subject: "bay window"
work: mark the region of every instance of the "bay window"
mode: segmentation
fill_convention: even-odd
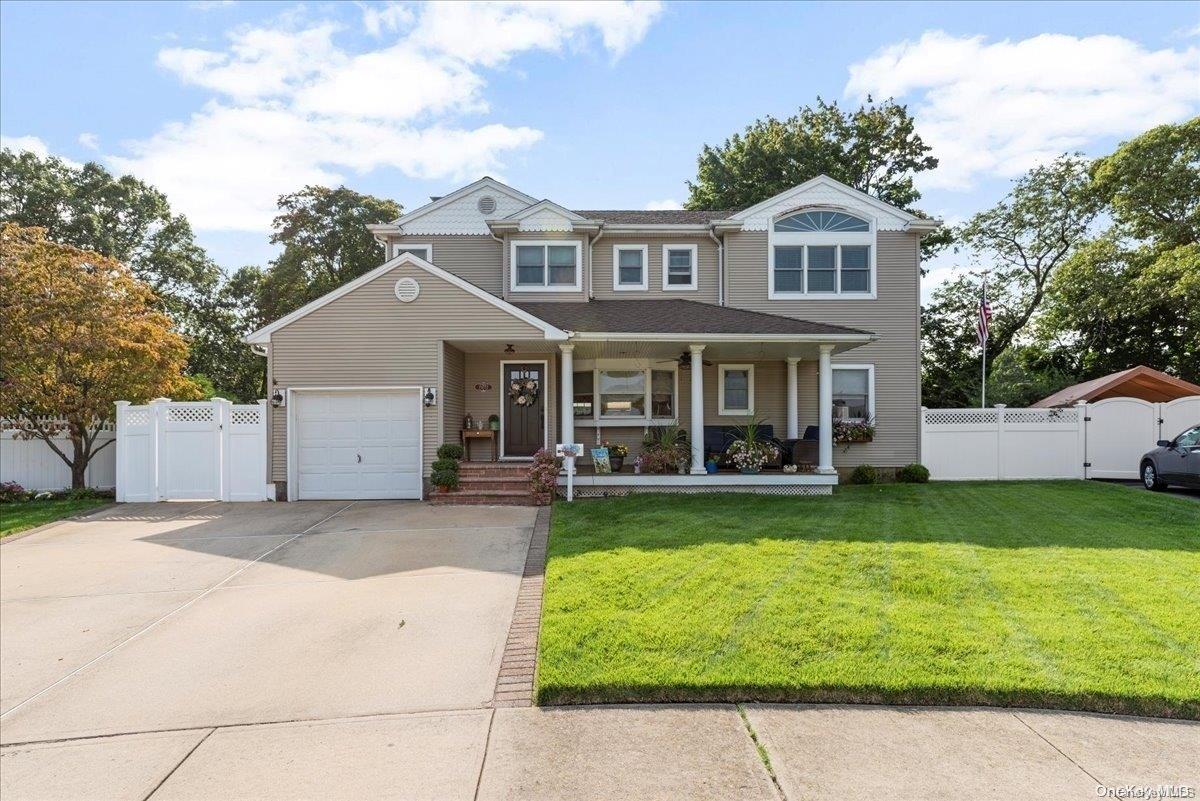
[[[594,413],[594,393],[593,372],[589,370],[582,372],[573,372],[573,409],[575,418],[591,418]]]
[[[645,418],[646,375],[645,371],[621,370],[601,370],[597,372],[600,413],[601,418]]]
[[[607,359],[594,362],[581,362],[577,366],[587,368],[573,372],[573,409],[578,425],[617,426],[644,426],[676,421],[677,413],[677,371],[673,369],[662,369],[645,360],[629,359]]]

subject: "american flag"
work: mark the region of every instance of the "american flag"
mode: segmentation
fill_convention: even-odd
[[[983,286],[978,309],[978,317],[976,329],[978,342],[981,347],[985,347],[988,339],[989,327],[989,322],[992,316],[992,311],[986,296],[986,281]]]

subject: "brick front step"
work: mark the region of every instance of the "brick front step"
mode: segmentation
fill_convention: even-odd
[[[460,491],[451,493],[434,493],[429,496],[430,503],[434,505],[496,505],[529,506],[535,505],[532,498],[529,494],[504,495],[493,493],[467,493]]]
[[[460,475],[481,475],[485,474],[490,475],[496,474],[507,475],[528,475],[531,466],[526,463],[482,463],[460,462],[459,467]]]
[[[505,490],[518,491],[528,493],[529,489],[529,479],[525,476],[514,478],[503,477],[499,478],[466,476],[460,474],[460,485],[462,490],[484,491]]]

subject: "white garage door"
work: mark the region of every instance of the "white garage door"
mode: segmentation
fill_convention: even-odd
[[[419,499],[422,494],[420,438],[421,406],[419,390],[382,390],[341,392],[301,391],[294,396],[295,443],[296,447],[297,499]]]

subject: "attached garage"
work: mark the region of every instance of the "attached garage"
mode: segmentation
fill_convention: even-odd
[[[292,443],[288,450],[293,456],[292,474],[296,477],[295,500],[341,499],[420,499],[422,495],[422,405],[420,388],[399,389],[291,390]]]

